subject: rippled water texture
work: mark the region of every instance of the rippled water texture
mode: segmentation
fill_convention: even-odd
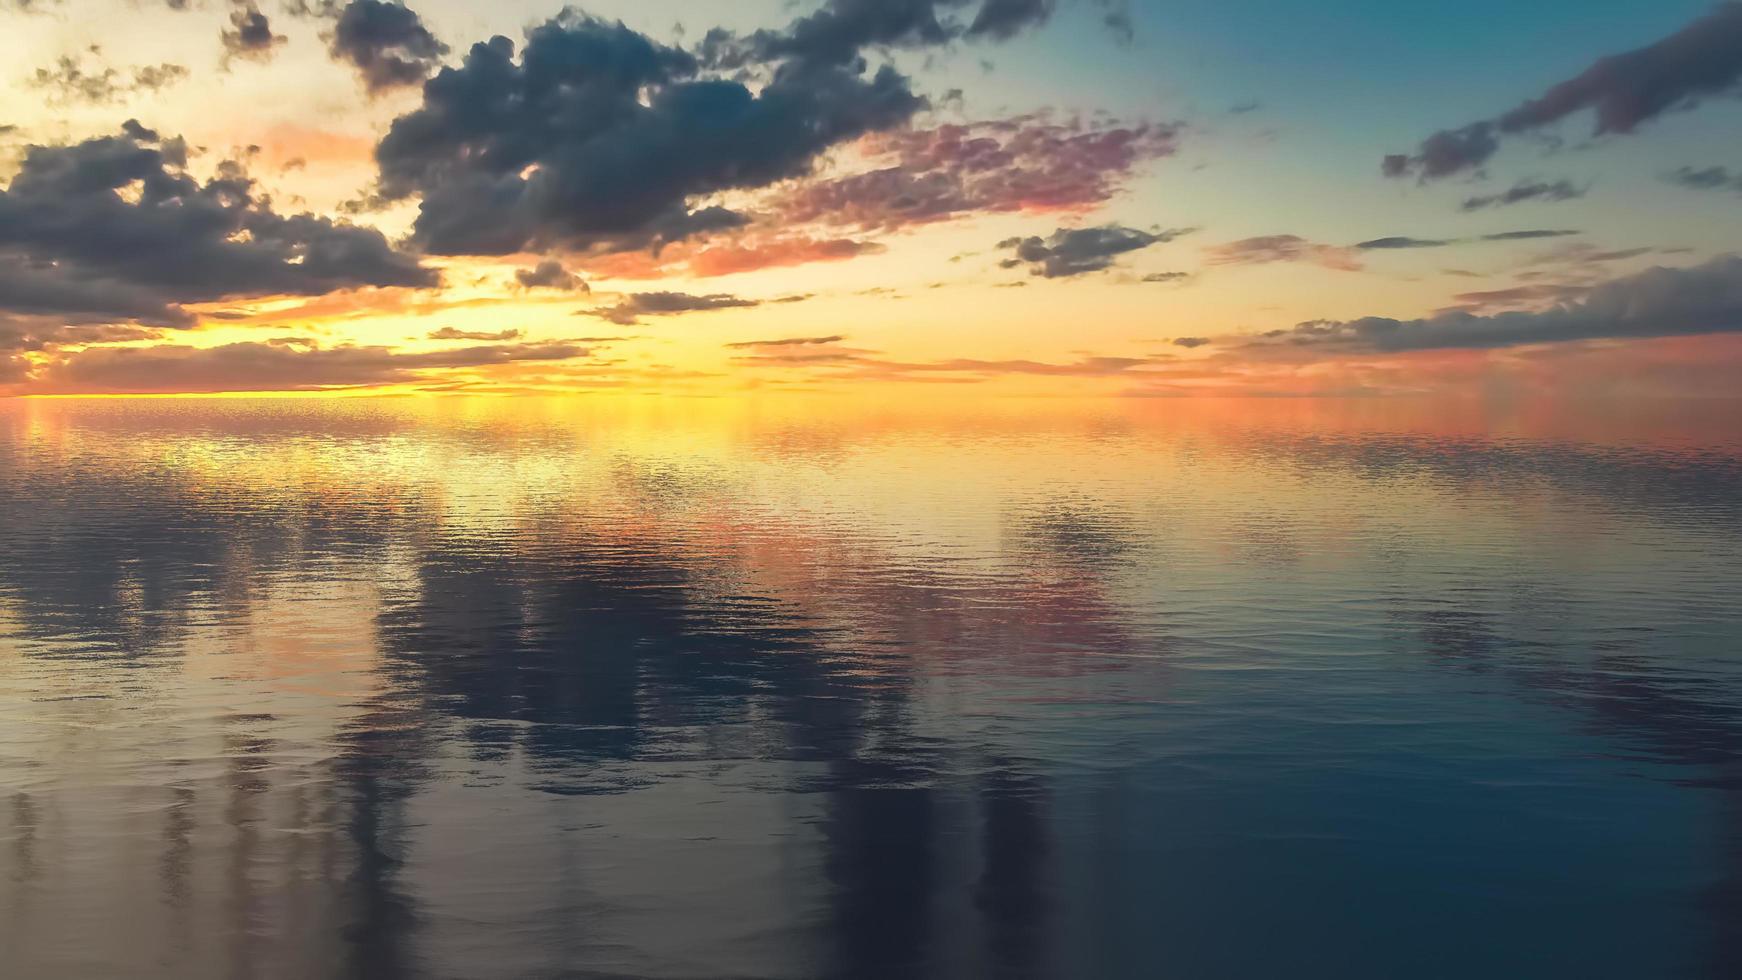
[[[0,408],[0,972],[9,977],[1736,977],[1742,974],[1742,416],[1736,404],[1590,412],[1395,402],[951,403],[912,411],[825,402],[459,400],[14,402]]]

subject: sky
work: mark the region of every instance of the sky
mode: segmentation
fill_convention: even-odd
[[[754,0],[604,0],[584,6],[450,0],[0,0],[0,349],[0,395],[861,392],[921,398],[955,391],[1167,397],[1205,395],[1727,396],[1742,377],[1742,2],[1605,0],[1412,4],[1366,0]]]

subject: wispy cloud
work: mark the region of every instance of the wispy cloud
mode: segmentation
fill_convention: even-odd
[[[1712,190],[1742,193],[1742,172],[1734,172],[1725,167],[1717,166],[1698,168],[1683,166],[1666,175],[1667,181],[1682,187],[1695,190]]]
[[[764,301],[742,298],[728,294],[714,294],[700,295],[677,292],[661,291],[626,295],[616,305],[586,310],[581,312],[624,325],[633,325],[646,316],[666,316],[684,313],[716,311],[727,309],[757,307]],[[805,297],[788,297],[773,302],[797,302]]]
[[[1316,243],[1296,235],[1285,234],[1248,238],[1212,247],[1206,250],[1212,265],[1254,265],[1284,262],[1298,262],[1314,264],[1340,271],[1360,271],[1363,267],[1357,249]]]
[[[574,344],[492,344],[410,354],[378,346],[342,346],[324,349],[305,344],[248,342],[209,347],[162,345],[150,347],[97,347],[59,355],[40,369],[34,382],[39,390],[73,392],[148,392],[285,391],[377,386],[417,382],[459,369],[483,369],[525,362],[553,362],[585,357],[588,349]]]
[[[831,335],[829,336],[785,338],[748,341],[729,343],[724,346],[731,349],[766,349],[829,345],[839,343],[847,339],[844,335]]]
[[[1143,163],[1175,154],[1183,129],[1177,124],[1123,124],[1034,116],[877,133],[860,141],[860,149],[876,167],[868,171],[801,181],[775,195],[765,206],[778,221],[790,224],[816,223],[872,231],[894,231],[975,214],[1002,213],[1084,212],[1110,201]]]
[[[1470,212],[1531,202],[1560,202],[1582,198],[1588,193],[1588,188],[1575,185],[1567,179],[1553,181],[1527,180],[1518,183],[1508,190],[1497,194],[1479,195],[1467,198],[1461,205],[1461,211]]]
[[[1725,2],[1675,33],[1651,44],[1597,60],[1589,68],[1495,118],[1435,133],[1423,142],[1413,154],[1394,154],[1383,159],[1383,172],[1394,177],[1417,175],[1423,180],[1440,179],[1480,168],[1497,152],[1503,139],[1535,132],[1584,110],[1594,110],[1596,136],[1630,134],[1643,124],[1671,110],[1694,107],[1706,99],[1733,93],[1742,79],[1742,2]]]

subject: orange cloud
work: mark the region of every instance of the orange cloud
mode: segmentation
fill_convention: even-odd
[[[883,252],[886,248],[879,243],[840,238],[820,239],[804,236],[761,236],[751,235],[709,244],[680,243],[667,246],[657,252],[641,251],[579,257],[573,261],[593,278],[629,280],[648,280],[682,276],[708,278],[775,268],[784,268],[822,262],[836,262]]]
[[[260,147],[259,163],[273,170],[281,170],[293,165],[316,167],[372,166],[375,139],[368,134],[347,133],[289,122],[279,122],[270,127],[255,143]]]

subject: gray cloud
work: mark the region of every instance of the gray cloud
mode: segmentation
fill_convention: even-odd
[[[1341,271],[1360,271],[1363,267],[1356,249],[1315,243],[1296,235],[1284,234],[1249,238],[1216,246],[1208,250],[1211,263],[1217,265],[1252,265],[1282,262],[1306,262]]]
[[[570,11],[530,31],[524,52],[516,61],[514,44],[501,36],[473,46],[459,67],[445,68],[425,85],[421,107],[395,121],[377,151],[380,193],[387,201],[422,196],[412,238],[437,254],[499,254],[548,249],[630,249],[740,226],[746,217],[719,207],[690,210],[689,199],[728,190],[760,187],[807,172],[818,153],[843,141],[905,123],[925,102],[888,66],[866,79],[857,68],[800,62],[783,65],[757,93],[737,81],[699,78],[696,58],[628,29]]]
[[[1595,135],[1629,134],[1642,124],[1672,110],[1691,108],[1708,98],[1735,92],[1742,77],[1742,3],[1729,0],[1675,33],[1645,47],[1599,59],[1586,70],[1496,118],[1436,133],[1423,142],[1415,153],[1386,156],[1382,169],[1394,178],[1418,173],[1422,180],[1438,179],[1481,167],[1498,151],[1502,138],[1534,132],[1586,109],[1595,110]]]
[[[268,17],[250,0],[239,4],[232,10],[229,18],[231,26],[221,32],[220,42],[226,53],[226,59],[243,58],[260,61],[269,60],[276,47],[286,42],[288,38],[274,34]]]
[[[1547,230],[1529,229],[1481,235],[1474,238],[1427,239],[1404,236],[1383,237],[1358,243],[1351,247],[1362,251],[1385,250],[1405,250],[1439,248],[1478,242],[1501,242],[1561,237],[1581,234],[1573,230]]]
[[[1691,268],[1658,267],[1588,287],[1538,286],[1517,288],[1535,291],[1535,297],[1517,296],[1507,300],[1548,299],[1555,304],[1544,310],[1504,312],[1482,315],[1456,309],[1416,321],[1373,317],[1350,321],[1313,321],[1275,334],[1259,343],[1333,347],[1352,351],[1395,352],[1453,348],[1491,348],[1600,339],[1644,338],[1742,332],[1742,257],[1725,256]]]
[[[954,12],[969,5],[969,0],[826,0],[821,8],[792,22],[783,30],[759,30],[743,37],[717,28],[706,35],[698,50],[710,67],[734,69],[752,64],[782,61],[802,62],[821,67],[847,67],[860,59],[867,48],[936,48],[960,39],[1002,41],[1047,22],[1055,6],[1054,0],[984,0],[971,20],[964,22]]]
[[[1665,176],[1668,181],[1682,187],[1697,190],[1718,190],[1742,193],[1742,172],[1733,172],[1722,166],[1699,168],[1683,166]]]
[[[162,330],[147,327],[95,323],[77,324],[58,318],[24,318],[0,319],[0,356],[10,357],[25,352],[45,351],[60,346],[128,342],[156,339],[162,336]]]
[[[819,348],[773,345],[753,347],[733,360],[745,367],[822,372],[836,378],[921,380],[944,383],[969,383],[1010,375],[1081,377],[1141,376],[1163,359],[1157,358],[1086,355],[1073,362],[1058,363],[1023,359],[1001,360],[958,358],[936,361],[909,362],[884,359],[872,351],[823,345]]]
[[[838,343],[848,339],[843,335],[832,335],[828,336],[787,338],[738,342],[725,344],[726,348],[735,349],[787,348],[794,347],[830,345]]]
[[[621,325],[631,325],[637,323],[640,317],[671,315],[688,312],[699,312],[760,306],[762,301],[745,299],[725,294],[696,295],[677,292],[661,291],[627,295],[615,306],[598,308],[584,312]]]
[[[969,213],[1086,210],[1109,201],[1141,165],[1176,153],[1183,126],[1172,123],[1119,124],[1104,120],[1026,117],[897,130],[863,141],[860,148],[878,165],[869,171],[800,182],[778,195],[768,208],[781,221],[891,230],[947,220]]]
[[[971,38],[990,38],[996,40],[1006,40],[1032,27],[1045,23],[1051,16],[1055,6],[1053,0],[986,0],[964,34]]]
[[[459,340],[489,342],[504,342],[517,340],[522,337],[523,331],[516,329],[507,329],[492,332],[482,331],[466,331],[451,327],[444,327],[428,333],[428,338],[434,340]]]
[[[51,100],[60,103],[85,102],[96,104],[114,102],[135,94],[155,92],[186,79],[190,73],[186,66],[170,63],[133,67],[124,72],[111,67],[87,67],[81,58],[63,56],[57,59],[53,68],[37,68],[27,82],[33,87],[48,90],[52,93]],[[100,54],[99,49],[94,47],[89,50],[94,55]]]
[[[101,392],[291,391],[417,382],[444,370],[498,366],[516,363],[561,361],[587,356],[587,349],[573,344],[495,344],[407,354],[383,347],[345,346],[323,349],[305,343],[245,342],[206,348],[172,345],[127,348],[99,347],[63,355],[40,371],[34,382],[43,389]]]
[[[1588,190],[1563,179],[1554,181],[1529,180],[1521,181],[1508,190],[1497,194],[1472,196],[1463,201],[1460,210],[1470,212],[1534,201],[1543,202],[1560,202],[1584,197]]]
[[[418,15],[404,5],[386,0],[352,0],[337,12],[330,40],[330,54],[356,68],[367,90],[372,93],[421,84],[449,51],[448,47],[425,27]]]
[[[278,215],[238,163],[221,163],[216,175],[202,182],[188,173],[186,145],[129,121],[120,134],[63,146],[28,146],[19,171],[0,195],[0,316],[51,317],[73,322],[128,321],[157,326],[188,326],[194,320],[182,305],[272,295],[314,295],[363,286],[430,287],[438,283],[436,274],[392,247],[379,232],[307,214]]]
[[[1103,9],[1102,24],[1120,44],[1127,45],[1134,43],[1136,36],[1136,29],[1134,20],[1130,10],[1129,0],[1093,0],[1094,4]]]
[[[590,292],[590,287],[577,276],[566,270],[560,261],[553,259],[548,259],[541,262],[531,270],[516,270],[515,279],[521,287],[528,290],[543,289],[566,292]]]
[[[1579,235],[1583,233],[1577,230],[1561,229],[1531,229],[1491,234],[1480,236],[1485,241],[1508,241],[1563,237]]]
[[[1015,251],[1014,257],[1000,263],[1005,269],[1027,265],[1032,275],[1048,278],[1066,278],[1103,271],[1113,266],[1118,256],[1170,241],[1188,233],[1193,229],[1174,229],[1152,232],[1114,225],[1077,229],[1059,229],[1047,238],[1034,237],[1006,239],[996,247]]]
[[[1353,247],[1363,250],[1395,250],[1445,247],[1457,243],[1457,239],[1422,239],[1400,236],[1394,236],[1370,240],[1359,243]]]

